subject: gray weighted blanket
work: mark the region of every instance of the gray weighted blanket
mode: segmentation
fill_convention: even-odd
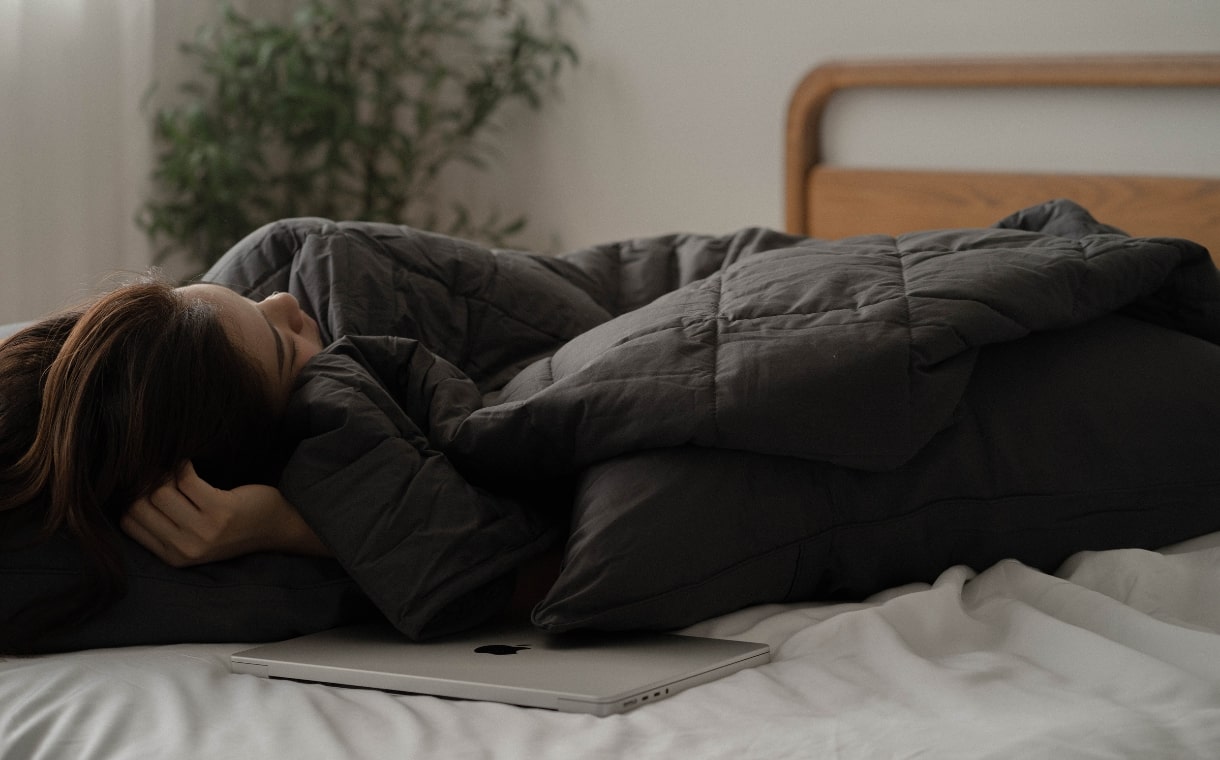
[[[303,218],[263,227],[233,249],[205,277],[255,297],[290,290],[317,319],[330,347],[305,367],[288,410],[289,433],[298,441],[280,486],[380,610],[407,636],[424,637],[471,625],[500,608],[517,565],[570,535],[577,548],[607,515],[594,508],[611,494],[683,488],[682,482],[722,482],[702,507],[709,523],[746,509],[753,525],[769,520],[758,486],[794,471],[835,469],[865,476],[907,466],[936,436],[954,425],[981,350],[1038,333],[1075,329],[1114,312],[1220,344],[1220,282],[1204,248],[1182,240],[1132,238],[1096,221],[1077,205],[1061,200],[1015,214],[991,228],[819,241],[754,228],[725,236],[676,235],[613,243],[554,257],[490,249],[404,227]],[[668,627],[747,603],[793,598],[794,582],[741,581],[751,587],[674,615],[647,612],[600,621],[589,567],[583,578],[562,580],[534,616],[545,627]],[[725,457],[750,456],[749,477],[725,483]],[[702,545],[700,525],[673,552],[725,552],[724,545]],[[778,539],[736,529],[715,541],[765,541],[768,552]],[[564,608],[574,583],[586,597],[579,610]],[[650,519],[635,517],[642,542]],[[662,589],[680,596],[685,580]]]

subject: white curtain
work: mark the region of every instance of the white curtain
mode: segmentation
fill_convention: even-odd
[[[154,28],[153,0],[0,0],[0,323],[32,319],[89,295],[110,271],[146,269],[150,262],[150,247],[133,221],[147,188],[152,152],[148,121],[139,104],[153,78]]]

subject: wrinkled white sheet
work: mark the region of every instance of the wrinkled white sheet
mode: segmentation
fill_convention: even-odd
[[[966,568],[951,568],[934,585],[897,588],[863,604],[761,606],[702,623],[688,632],[763,641],[773,645],[774,661],[624,715],[603,719],[506,706],[264,680],[228,674],[225,657],[244,644],[174,646],[95,651],[0,662],[0,744],[4,760],[53,760],[97,758],[522,758],[870,758],[1220,758],[1220,543],[1215,536],[1162,553],[1131,550],[1078,554],[1053,577],[1007,561],[976,576]]]

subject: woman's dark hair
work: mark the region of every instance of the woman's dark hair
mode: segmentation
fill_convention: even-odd
[[[76,590],[21,611],[0,636],[0,651],[26,651],[46,632],[79,623],[119,598],[125,587],[115,525],[124,510],[136,499],[150,492],[186,460],[192,460],[201,476],[223,489],[266,478],[276,423],[267,381],[252,359],[230,340],[215,306],[180,293],[167,283],[149,277],[103,295],[87,307],[53,316],[26,328],[0,344],[0,510],[40,514],[42,539],[64,534],[78,546],[89,567]]]

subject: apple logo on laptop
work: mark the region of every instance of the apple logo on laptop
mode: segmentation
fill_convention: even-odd
[[[528,645],[489,644],[480,646],[474,649],[475,653],[498,655],[512,655],[521,650],[530,649]]]

